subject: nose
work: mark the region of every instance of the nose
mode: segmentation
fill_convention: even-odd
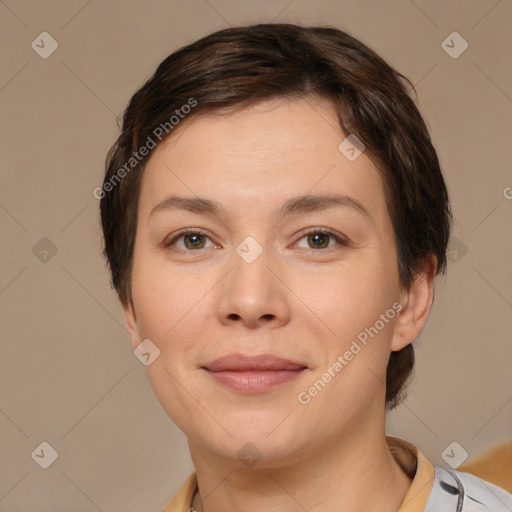
[[[254,329],[266,326],[272,328],[283,326],[290,321],[290,308],[287,298],[287,289],[279,277],[279,271],[275,268],[276,262],[264,251],[253,261],[247,260],[235,252],[233,256],[233,267],[221,284],[220,290],[221,296],[218,305],[218,314],[220,322],[226,325],[240,325],[250,329]]]

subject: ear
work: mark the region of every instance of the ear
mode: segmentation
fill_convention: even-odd
[[[400,350],[417,339],[421,332],[427,321],[432,307],[434,288],[434,279],[436,274],[437,264],[437,259],[435,255],[431,255],[422,272],[417,275],[412,285],[410,290],[402,290],[399,301],[403,307],[399,315],[394,328],[393,338],[391,344],[391,350],[396,351]]]
[[[132,340],[132,345],[134,350],[141,342],[140,337],[138,332],[136,315],[134,306],[131,300],[128,300],[128,302],[122,304],[125,322]]]

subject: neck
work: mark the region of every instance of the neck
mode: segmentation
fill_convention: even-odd
[[[389,451],[382,428],[380,437],[373,432],[355,432],[338,437],[338,442],[325,444],[323,450],[316,447],[297,463],[277,467],[273,466],[259,467],[259,463],[250,469],[240,467],[240,463],[234,464],[219,462],[218,458],[204,457],[204,452],[189,442],[190,449],[198,480],[199,491],[194,498],[192,507],[199,512],[232,512],[236,511],[253,512],[264,510],[279,512],[295,512],[302,509],[311,512],[323,512],[343,510],[358,511],[378,510],[382,512],[396,512],[400,507],[411,484],[411,480],[402,470]]]

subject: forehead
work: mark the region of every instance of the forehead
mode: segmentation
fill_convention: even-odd
[[[185,119],[182,126],[155,149],[148,162],[143,176],[139,206],[140,214],[147,218],[154,206],[170,195],[208,197],[224,206],[227,212],[231,206],[246,209],[263,208],[267,211],[290,198],[300,195],[334,193],[347,195],[364,204],[372,215],[379,215],[385,208],[381,179],[378,171],[364,152],[351,162],[339,149],[340,143],[348,136],[341,130],[335,109],[329,100],[314,97],[300,100],[278,99],[268,100],[239,111],[220,114],[197,114],[189,120]]]

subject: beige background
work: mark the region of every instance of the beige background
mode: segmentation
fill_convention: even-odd
[[[472,456],[509,436],[512,423],[512,400],[510,384],[512,313],[512,228],[511,122],[512,114],[512,2],[507,0],[409,1],[207,0],[173,1],[70,1],[6,0],[0,2],[0,36],[2,44],[0,91],[0,125],[2,184],[0,204],[2,270],[0,280],[2,340],[0,362],[0,512],[33,511],[159,511],[192,469],[185,438],[160,408],[146,378],[144,366],[136,359],[102,259],[98,204],[92,189],[101,185],[105,153],[118,135],[116,119],[133,93],[171,51],[210,32],[232,25],[271,21],[334,25],[361,39],[417,85],[421,109],[430,128],[451,196],[455,221],[447,279],[438,279],[434,312],[416,345],[417,369],[407,402],[389,417],[389,432],[416,443],[433,463],[445,465],[440,453],[455,440]],[[58,458],[47,470],[40,467],[30,455],[45,440],[58,452]],[[58,42],[58,49],[44,60],[30,45],[45,30]],[[440,44],[455,30],[470,44],[456,60]],[[58,251],[45,253],[49,246],[48,238]]]

